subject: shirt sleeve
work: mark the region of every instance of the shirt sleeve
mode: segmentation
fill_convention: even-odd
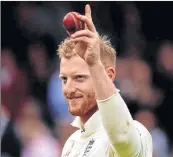
[[[111,145],[111,147],[115,153],[116,152],[121,157],[151,157],[145,155],[147,150],[144,150],[146,146],[148,149],[147,142],[144,143],[140,140],[144,140],[140,137],[143,132],[140,132],[135,126],[135,125],[134,121],[128,109],[126,104],[120,95],[119,91],[107,99],[103,100],[97,100],[97,102],[99,109],[103,125],[110,141]],[[147,132],[147,136],[150,136],[149,132]]]

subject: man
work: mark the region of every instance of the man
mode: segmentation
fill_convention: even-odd
[[[60,77],[62,80],[62,89],[68,103],[69,111],[72,115],[77,116],[72,125],[79,128],[79,130],[72,134],[67,141],[63,149],[62,157],[136,157],[152,157],[152,140],[150,135],[146,128],[138,122],[133,120],[131,115],[125,103],[119,94],[119,90],[115,88],[113,82],[115,78],[115,51],[107,40],[99,36],[91,19],[91,10],[88,4],[85,8],[85,16],[79,15],[78,18],[86,24],[86,29],[76,32],[63,42],[59,47],[59,55],[61,59],[60,68]]]

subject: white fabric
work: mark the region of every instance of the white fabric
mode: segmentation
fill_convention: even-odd
[[[132,119],[131,115],[125,103],[118,92],[106,100],[101,101],[97,100],[97,105],[98,103],[99,110],[85,123],[84,128],[85,131],[82,131],[82,129],[79,116],[76,118],[72,125],[79,128],[79,130],[72,134],[67,141],[63,149],[62,157],[117,157],[152,157],[152,139],[150,134],[144,126],[138,122]]]

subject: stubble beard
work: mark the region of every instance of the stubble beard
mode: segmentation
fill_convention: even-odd
[[[68,105],[68,109],[70,113],[74,116],[81,116],[79,117],[83,116],[87,116],[86,115],[91,113],[89,112],[94,112],[98,110],[98,106],[97,106],[95,97],[91,98],[93,99],[88,99],[88,102],[83,101],[82,104],[76,104],[78,103],[77,101],[75,105],[78,107],[76,109],[72,109],[72,107],[71,107],[69,103]]]

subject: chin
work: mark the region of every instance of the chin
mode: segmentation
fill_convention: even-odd
[[[86,106],[88,105],[84,105],[85,107],[82,107],[83,105],[81,106],[74,106],[76,107],[72,106],[69,106],[69,112],[74,116],[81,116],[79,117],[85,116],[90,112],[96,111],[98,109],[97,105],[92,106],[88,107]]]
[[[72,102],[68,101],[68,111],[69,111],[71,115],[76,116],[83,116],[84,114],[84,112],[85,108],[81,107],[86,105],[83,105],[83,101],[82,103],[80,102],[74,102],[76,101]]]
[[[81,111],[81,109],[69,109],[70,114],[72,114],[74,116],[83,116],[88,112]]]

